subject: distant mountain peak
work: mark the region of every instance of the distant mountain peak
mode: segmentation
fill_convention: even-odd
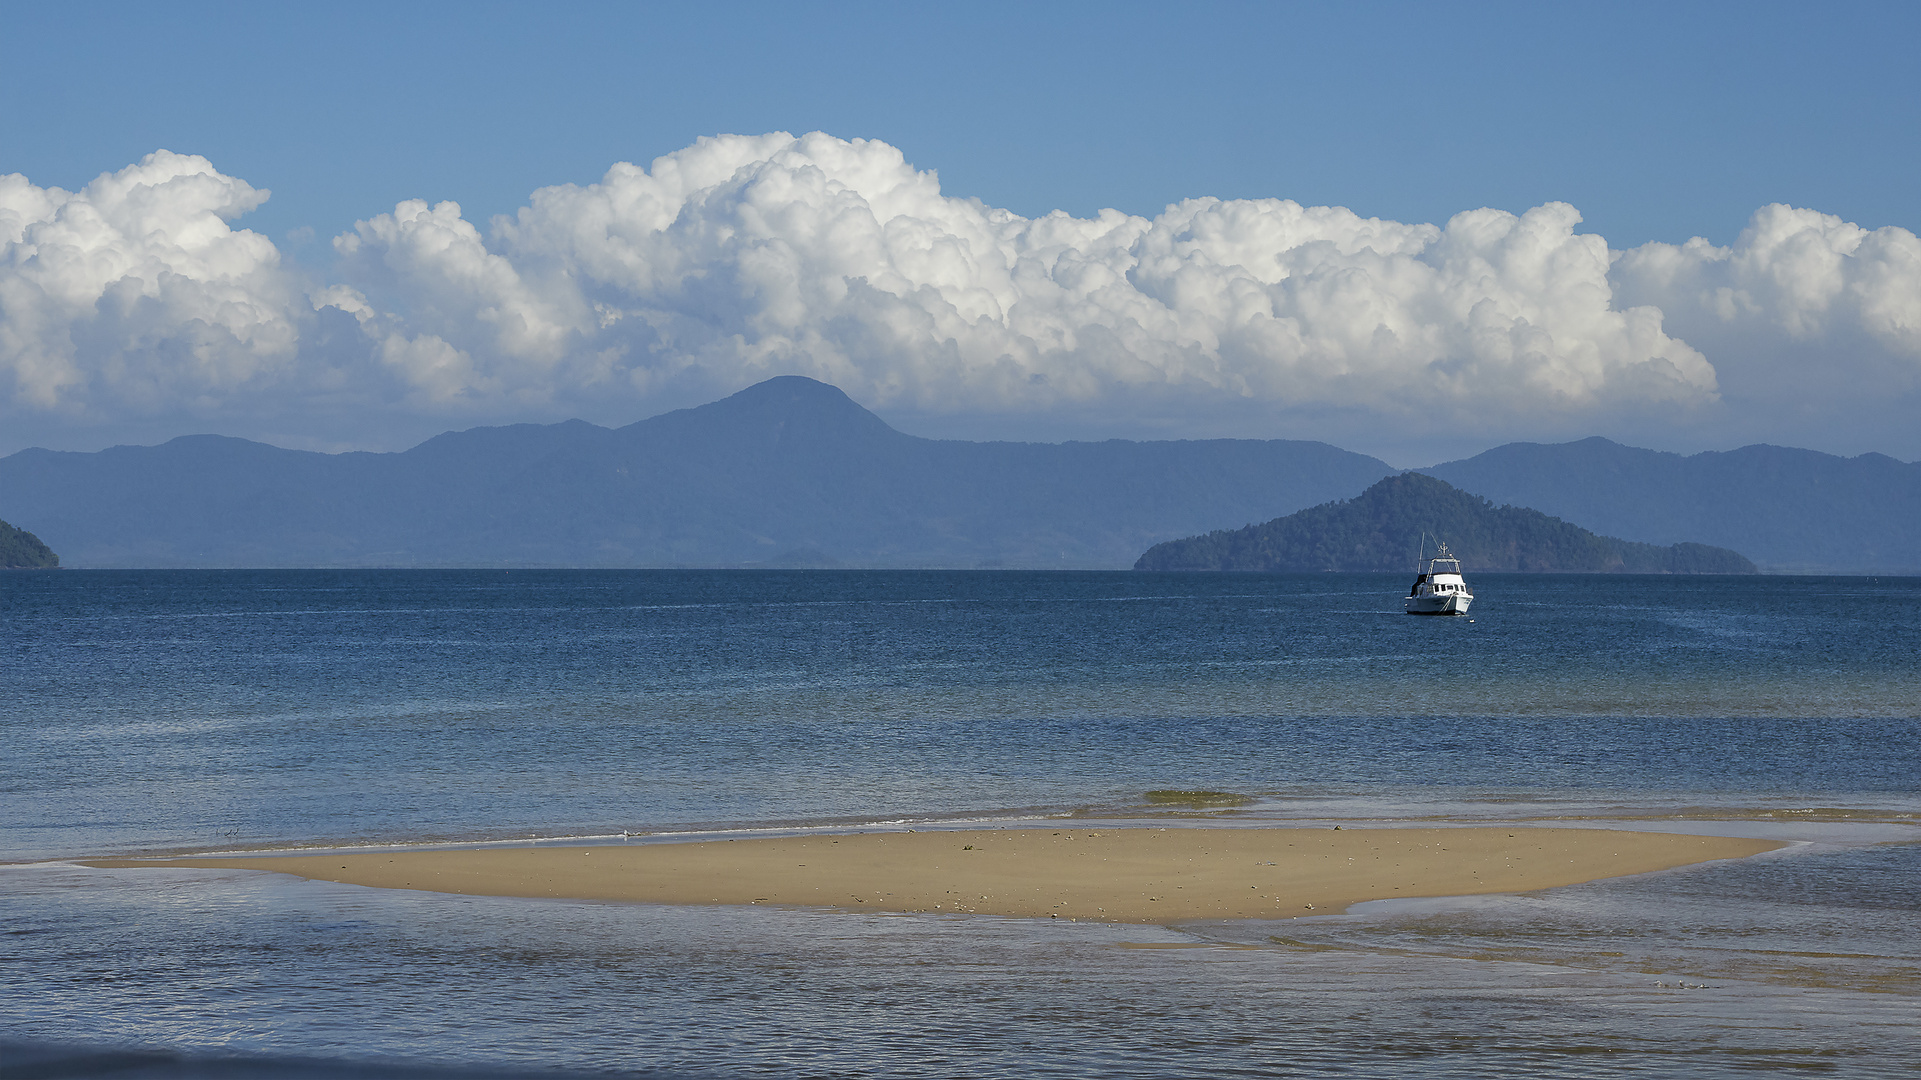
[[[783,375],[772,377],[751,385],[713,404],[717,405],[732,401],[748,402],[766,399],[815,400],[853,404],[852,399],[836,386],[803,375]]]
[[[786,375],[773,377],[745,388],[728,397],[695,409],[711,413],[752,413],[779,412],[787,414],[866,419],[885,427],[884,422],[837,387],[805,376]]]
[[[697,428],[710,437],[719,436],[755,443],[770,441],[784,443],[799,439],[843,443],[856,440],[912,438],[897,431],[836,387],[805,376],[789,375],[766,379],[718,401],[644,420],[623,430]]]

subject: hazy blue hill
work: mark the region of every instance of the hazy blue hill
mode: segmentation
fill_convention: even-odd
[[[1685,456],[1623,446],[1599,437],[1566,444],[1511,443],[1471,458],[1419,470],[1497,501],[1530,506],[1610,534],[1660,545],[1686,539],[1739,549],[1765,568],[1814,572],[1921,572],[1921,463],[1904,463],[1877,453],[1847,459],[1813,451],[1764,445]]]
[[[290,543],[315,552],[347,550],[324,509],[347,470],[343,457],[284,450],[244,440],[213,436],[188,436],[154,447],[114,447],[92,455],[29,449],[0,460],[0,499],[22,517],[32,514],[40,530],[68,552],[69,565],[133,565],[144,566],[241,565],[256,559],[273,566],[272,552]]]
[[[26,517],[77,566],[530,565],[596,566],[755,565],[1125,567],[1151,543],[1229,523],[1259,520],[1351,492],[1392,471],[1384,462],[1319,443],[1241,440],[1027,444],[927,440],[897,432],[831,385],[783,376],[716,402],[609,430],[579,421],[447,432],[402,453],[319,455],[208,435],[86,454],[28,450],[0,460],[0,503]]]
[[[34,534],[18,528],[4,521],[0,521],[0,569],[48,569],[58,567],[60,558]]]
[[[1382,479],[1353,499],[1317,506],[1258,525],[1166,542],[1149,549],[1136,563],[1136,569],[1307,572],[1375,572],[1413,569],[1423,534],[1446,541],[1467,571],[1682,573],[1754,573],[1755,565],[1734,551],[1691,543],[1660,547],[1605,537],[1531,509],[1494,504],[1432,477],[1410,472]]]

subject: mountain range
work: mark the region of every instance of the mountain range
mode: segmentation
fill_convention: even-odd
[[[788,375],[762,382],[724,400],[610,429],[580,421],[451,431],[400,453],[312,453],[208,434],[84,454],[31,448],[0,459],[0,515],[32,531],[75,567],[496,566],[772,566],[1126,568],[1157,543],[1268,520],[1356,494],[1396,470],[1380,460],[1321,443],[1279,440],[1115,441],[1048,444],[921,439],[898,431],[830,385]],[[1561,445],[1513,444],[1420,471],[1495,502],[1533,508],[1596,532],[1662,547],[1689,541],[1737,549],[1765,569],[1810,572],[1921,572],[1921,466],[1874,454],[1851,458],[1766,446],[1683,457],[1591,439]]]
[[[879,566],[1125,568],[1155,542],[1341,498],[1394,470],[1376,459],[1315,442],[1235,440],[1037,444],[929,440],[902,434],[828,384],[793,376],[768,380],[718,402],[610,429],[581,422],[484,428],[444,434],[402,453],[320,454],[213,436],[182,437],[156,447],[117,447],[91,454],[28,450],[0,459],[0,512],[28,525],[75,567],[477,566]]]
[[[1659,546],[1604,537],[1535,510],[1494,504],[1430,476],[1412,471],[1382,479],[1355,498],[1314,507],[1262,524],[1161,543],[1145,552],[1135,569],[1170,571],[1203,570],[1290,572],[1377,572],[1410,570],[1416,566],[1416,536],[1430,555],[1434,554],[1433,538],[1444,538],[1465,571],[1677,573],[1752,574],[1755,564],[1733,550],[1690,543]]]
[[[1496,502],[1530,507],[1604,534],[1660,545],[1691,541],[1736,549],[1772,572],[1921,573],[1921,463],[1905,463],[1875,452],[1848,459],[1808,450],[1762,445],[1686,456],[1624,446],[1599,437],[1563,444],[1511,443],[1470,458],[1419,470]]]

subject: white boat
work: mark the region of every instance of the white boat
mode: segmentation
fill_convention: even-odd
[[[1450,553],[1446,544],[1442,543],[1436,556],[1431,559],[1417,558],[1417,578],[1405,601],[1405,609],[1408,614],[1423,615],[1465,615],[1474,597],[1463,578],[1459,561]],[[1425,556],[1424,539],[1421,554]]]

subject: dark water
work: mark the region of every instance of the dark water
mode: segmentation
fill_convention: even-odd
[[[1921,579],[1477,577],[1473,621],[1400,615],[1401,578],[1101,573],[275,571],[0,574],[1,829],[0,899],[0,1039],[333,1060],[715,1076],[1099,1076],[1915,1075],[1921,1046]],[[1774,856],[1529,895],[1365,905],[1342,917],[1160,929],[754,909],[678,909],[388,893],[245,873],[86,870],[64,861],[81,855],[572,837],[888,823],[917,827],[1055,815],[1157,821],[1142,793],[1161,787],[1226,789],[1258,800],[1213,822],[1549,821],[1717,831],[1801,841]]]

